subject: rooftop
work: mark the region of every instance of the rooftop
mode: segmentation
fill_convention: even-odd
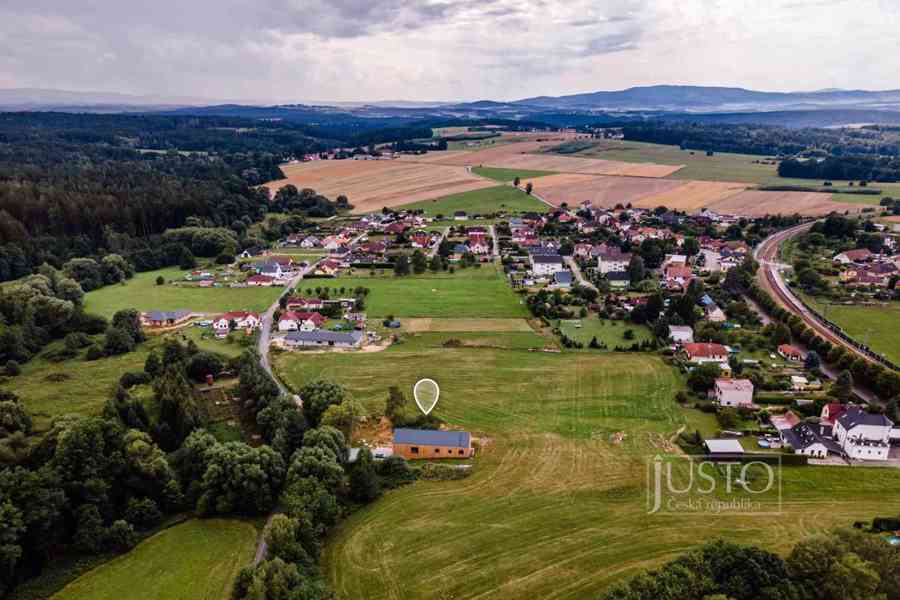
[[[471,442],[470,433],[461,431],[422,430],[401,428],[394,430],[394,444],[416,444],[432,446],[463,448],[469,448]]]

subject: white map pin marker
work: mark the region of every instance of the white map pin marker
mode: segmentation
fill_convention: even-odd
[[[414,386],[413,391],[414,398],[417,405],[426,416],[432,411],[437,403],[440,393],[440,389],[438,385],[433,379],[420,379]]]

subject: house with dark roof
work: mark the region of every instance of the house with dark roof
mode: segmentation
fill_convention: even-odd
[[[141,320],[143,325],[155,328],[166,327],[171,327],[179,325],[189,320],[193,313],[190,310],[183,309],[171,311],[149,311],[141,314]]]
[[[471,444],[471,436],[469,432],[456,431],[423,430],[400,428],[394,430],[393,447],[394,455],[398,455],[408,459],[468,458],[474,455],[474,449]]]
[[[839,418],[834,422],[833,437],[849,458],[859,460],[872,460],[879,461],[888,459],[892,432],[894,424],[888,417],[882,414],[875,414],[869,413],[856,406],[849,406]]]
[[[572,287],[573,279],[571,271],[564,270],[554,273],[554,280],[551,286],[558,289],[568,289]]]
[[[610,271],[605,274],[605,278],[609,284],[611,289],[622,290],[627,289],[631,283],[629,274],[625,271]]]
[[[294,331],[287,334],[284,338],[284,344],[289,347],[321,347],[352,348],[359,347],[363,340],[363,333],[359,331],[340,332],[324,330],[316,330],[312,331]]]
[[[843,455],[841,447],[830,438],[826,429],[819,425],[801,422],[788,429],[781,431],[782,440],[793,449],[795,453],[818,458],[824,458],[829,454]]]

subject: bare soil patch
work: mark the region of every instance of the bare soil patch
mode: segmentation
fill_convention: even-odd
[[[405,330],[411,333],[432,332],[531,332],[531,328],[525,319],[499,319],[483,318],[467,319],[445,318],[410,318],[403,321]]]

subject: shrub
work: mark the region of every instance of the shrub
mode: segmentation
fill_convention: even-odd
[[[21,368],[18,362],[12,359],[8,360],[5,366],[5,375],[12,377],[17,376],[21,374]]]
[[[89,346],[85,356],[85,360],[92,361],[97,360],[103,358],[105,355],[103,349],[96,343]]]
[[[129,500],[125,514],[126,520],[138,527],[144,529],[150,528],[160,522],[162,515],[156,503],[151,498],[133,498]]]
[[[157,277],[155,281],[157,286],[161,286],[165,284],[165,279],[162,275],[158,276]]]
[[[136,385],[148,384],[152,379],[151,375],[142,371],[137,371],[135,372],[125,372],[120,378],[119,383],[123,388],[128,389]]]
[[[116,520],[108,529],[105,536],[105,540],[108,547],[117,552],[125,552],[131,549],[136,543],[136,538],[133,526],[124,520]]]

